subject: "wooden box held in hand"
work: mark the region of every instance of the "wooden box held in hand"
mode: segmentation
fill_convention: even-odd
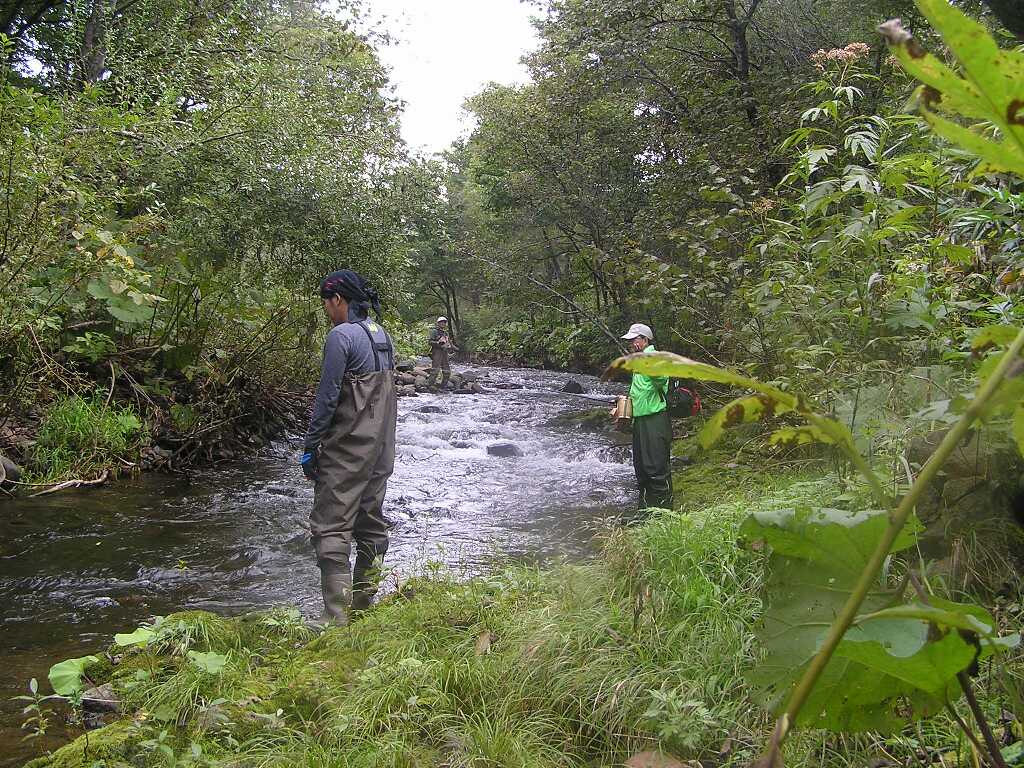
[[[613,415],[615,419],[632,419],[632,400],[627,396],[618,396],[616,399],[614,411]]]

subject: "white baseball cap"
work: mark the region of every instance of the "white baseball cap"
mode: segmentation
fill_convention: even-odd
[[[653,340],[653,332],[649,326],[641,323],[633,323],[630,327],[626,334],[625,334],[620,338],[627,340],[631,340],[636,338],[639,336],[643,336],[650,340]]]
[[[440,317],[438,317],[436,322],[439,323],[443,322],[447,322],[447,318],[442,316]]]

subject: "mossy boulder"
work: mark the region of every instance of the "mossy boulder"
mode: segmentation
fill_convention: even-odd
[[[552,425],[577,429],[582,431],[595,432],[613,432],[616,426],[615,420],[610,417],[608,407],[599,407],[580,411],[563,412],[551,420]]]
[[[89,768],[96,765],[111,765],[126,760],[130,755],[139,737],[136,727],[130,721],[119,721],[90,732],[50,754],[33,760],[26,764],[25,768]]]

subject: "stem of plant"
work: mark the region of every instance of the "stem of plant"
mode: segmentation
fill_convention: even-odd
[[[990,726],[975,697],[969,676],[965,671],[961,671],[957,677],[968,704],[981,732],[990,757],[996,768],[1008,768]]]
[[[867,461],[856,449],[852,443],[843,442],[838,445],[849,458],[856,468],[869,484],[878,503],[886,509],[891,509],[893,505],[893,499],[885,491],[880,480],[871,468]],[[804,413],[806,419],[820,429],[827,421],[820,416],[812,412]]]
[[[957,724],[979,754],[985,750],[977,737],[960,715],[952,704],[947,702],[946,707],[947,711]]]
[[[998,768],[1007,768],[1004,760],[986,719],[978,704],[973,692],[969,676],[964,670],[958,673],[958,680],[967,700],[970,709],[982,732],[985,743],[985,748],[981,745],[976,736],[967,724],[959,715],[953,705],[947,700],[946,707],[961,729],[970,740],[979,754],[988,753],[991,762]],[[931,605],[928,592],[913,571],[908,571],[907,579],[924,605]]]
[[[892,546],[924,491],[928,487],[943,464],[982,413],[986,405],[998,389],[1024,348],[1024,328],[1018,334],[995,369],[982,386],[962,417],[945,436],[907,493],[890,515],[889,525],[860,576],[849,598],[827,633],[820,649],[811,661],[795,687],[780,721],[785,723],[777,732],[779,745],[787,738],[790,725],[795,724],[801,710],[841,640],[855,619],[861,606],[877,577]],[[871,472],[867,477],[869,483],[878,479]]]

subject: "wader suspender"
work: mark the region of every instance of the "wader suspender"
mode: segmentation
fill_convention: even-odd
[[[386,342],[376,342],[371,332],[364,323],[366,321],[361,321],[356,324],[363,329],[369,340],[373,351],[375,367],[376,372],[382,371],[380,359],[380,352],[388,352],[391,358],[392,370],[394,365],[394,353],[392,343],[389,335],[381,328],[385,335]]]

